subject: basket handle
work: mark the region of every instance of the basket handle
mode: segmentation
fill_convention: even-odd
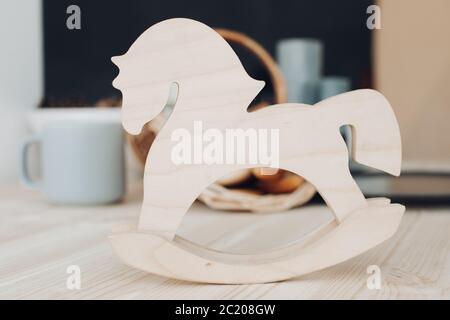
[[[242,33],[226,29],[214,29],[228,42],[237,44],[243,47],[249,51],[254,54],[266,69],[270,76],[274,91],[274,95],[275,103],[285,103],[287,100],[287,93],[285,81],[283,76],[278,66],[270,54],[258,43],[254,40]]]

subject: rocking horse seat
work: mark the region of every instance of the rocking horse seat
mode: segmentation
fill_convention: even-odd
[[[385,198],[377,198],[367,200],[368,207],[357,210],[349,214],[345,220],[339,224],[334,220],[294,243],[282,248],[259,254],[232,254],[209,249],[196,244],[177,236],[171,241],[151,233],[139,231],[134,227],[128,225],[119,227],[110,237],[111,244],[119,257],[128,265],[135,268],[162,276],[183,280],[208,283],[227,284],[240,284],[259,283],[279,281],[295,277],[339,263],[351,258],[377,245],[392,236],[399,226],[405,207],[398,204],[390,204],[390,200]]]

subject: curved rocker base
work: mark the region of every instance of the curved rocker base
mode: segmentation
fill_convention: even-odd
[[[401,204],[390,204],[389,199],[368,199],[368,207],[358,210],[351,214],[339,225],[334,221],[322,227],[307,238],[283,248],[260,254],[232,254],[211,250],[176,236],[172,242],[153,234],[127,228],[123,228],[109,237],[115,251],[125,264],[144,271],[171,278],[196,282],[223,284],[242,284],[274,282],[284,280],[325,268],[344,261],[364,252],[389,238],[396,232],[405,209]]]

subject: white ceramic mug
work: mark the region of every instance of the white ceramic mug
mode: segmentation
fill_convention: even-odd
[[[125,191],[123,142],[123,130],[119,118],[113,117],[106,117],[97,114],[83,117],[56,117],[43,124],[39,133],[31,136],[24,141],[21,148],[21,177],[24,184],[32,188],[39,189],[50,202],[59,204],[84,205],[104,204],[120,200],[123,196]],[[40,167],[41,174],[39,179],[34,180],[30,177],[27,166],[27,162],[29,147],[33,144],[38,144],[40,148]]]

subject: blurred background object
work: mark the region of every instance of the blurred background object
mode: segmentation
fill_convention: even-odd
[[[105,204],[118,201],[124,196],[125,191],[123,141],[123,132],[119,109],[93,108],[48,108],[33,111],[29,118],[31,126],[35,132],[24,141],[21,150],[21,174],[22,182],[28,187],[40,191],[48,201],[56,204],[73,205],[92,205]],[[39,169],[41,173],[39,178],[32,177],[28,165],[30,161],[29,150],[33,144],[39,146],[39,156],[32,159],[34,163],[40,163]]]
[[[294,38],[292,39],[282,39],[277,44],[277,60],[288,84],[288,102],[299,103],[314,104],[318,98],[318,86],[320,78],[322,74],[323,64],[323,46],[320,41],[313,39],[306,39]]]
[[[159,1],[134,1],[132,6],[101,1],[78,1],[82,16],[81,30],[67,30],[61,24],[61,14],[71,3],[67,1],[56,2],[44,1],[45,29],[45,72],[46,86],[43,107],[58,107],[66,105],[120,105],[120,93],[110,85],[119,70],[109,61],[109,57],[123,53],[139,34],[153,24],[165,19],[179,16],[196,19],[216,28],[220,28],[219,33],[233,46],[247,70],[254,78],[265,80],[266,86],[261,94],[253,101],[254,110],[264,105],[286,102],[286,87],[271,56],[275,56],[278,46],[278,57],[284,76],[288,78],[287,84],[291,102],[315,103],[319,98],[319,84],[323,76],[337,74],[352,80],[356,87],[366,87],[371,72],[370,51],[370,32],[365,27],[365,10],[372,1],[363,1],[358,4],[337,4],[328,0],[316,2],[264,1],[242,3],[241,1],[212,2],[201,0],[189,5],[180,0],[170,3]],[[230,186],[222,184],[222,188],[216,187],[203,195],[203,200],[213,206],[229,206],[228,197],[233,197],[234,209],[239,209],[240,204],[251,210],[261,210],[261,203],[267,203],[263,195],[267,193],[290,193],[270,197],[274,199],[271,208],[286,208],[307,202],[314,193],[313,187],[301,179],[292,183],[294,187],[279,189],[276,185],[295,179],[284,172],[277,181],[261,183],[251,174]],[[150,128],[138,136],[128,136],[128,140],[139,162],[143,164],[148,151],[157,131]],[[70,73],[70,84],[60,80]],[[108,7],[108,14],[104,14],[104,7]],[[357,42],[357,49],[351,47]],[[267,23],[268,19],[277,23]],[[128,28],[122,28],[125,22]]]
[[[449,88],[450,78],[450,21],[447,16],[450,11],[450,2],[443,0],[424,1],[418,0],[402,0],[394,1],[380,0],[381,18],[381,29],[373,31],[374,43],[374,70],[375,88],[383,93],[392,105],[396,113],[402,135],[403,162],[401,178],[394,182],[395,178],[370,175],[361,177],[358,182],[365,194],[387,195],[414,200],[430,199],[448,202],[450,198],[450,127],[448,123],[450,118],[450,92]]]
[[[425,1],[417,0],[401,0],[393,1],[383,0],[379,2],[382,14],[382,29],[374,32],[374,39],[375,87],[385,95],[394,107],[400,126],[402,137],[404,164],[405,169],[433,171],[450,171],[450,23],[449,15],[450,11],[450,1],[442,0]]]
[[[433,184],[431,180],[444,177],[450,172],[450,134],[447,123],[450,92],[447,88],[450,78],[450,42],[448,37],[450,26],[446,15],[450,8],[450,3],[445,0],[426,2],[420,0],[376,1],[367,0],[338,2],[330,0],[306,1],[284,1],[266,0],[241,2],[237,0],[217,1],[198,0],[193,3],[177,0],[171,2],[136,0],[132,3],[82,0],[76,1],[81,13],[80,29],[68,30],[66,23],[68,17],[67,8],[75,3],[68,0],[53,1],[45,0],[26,3],[10,1],[1,3],[2,66],[0,99],[0,139],[3,157],[0,169],[0,183],[18,181],[18,144],[27,133],[26,121],[27,114],[39,105],[43,108],[110,106],[120,104],[120,93],[110,85],[118,72],[110,60],[111,56],[122,54],[141,32],[156,22],[173,17],[187,17],[202,21],[213,27],[235,30],[252,38],[276,58],[287,81],[289,101],[311,104],[332,95],[359,88],[376,88],[387,96],[395,111],[401,127],[404,153],[404,175],[414,174],[414,183],[406,183],[415,187],[414,196],[425,192],[422,186]],[[266,87],[253,103],[275,102],[276,88],[271,73],[252,53],[238,44],[231,43],[251,77],[266,81]],[[367,195],[389,195],[393,189],[388,181],[369,183],[367,175],[362,186]],[[381,7],[381,29],[369,30],[366,24],[368,17],[367,8],[374,3]],[[437,194],[450,196],[450,189],[436,179],[433,190],[440,190]],[[137,176],[138,162],[127,152],[128,167],[133,167],[133,175]],[[140,143],[145,146],[140,152],[145,153],[154,137],[144,136]],[[364,172],[365,168],[352,165],[354,172]],[[346,139],[351,138],[347,128]]]
[[[0,37],[1,41],[0,60],[0,142],[1,149],[0,184],[9,183],[17,181],[19,166],[19,155],[18,146],[22,137],[26,134],[26,113],[37,107],[43,95],[44,79],[43,71],[42,32],[42,4],[40,0],[33,1],[0,1]]]
[[[354,88],[370,87],[371,71],[371,31],[366,28],[366,8],[373,3],[369,0],[347,1],[320,0],[316,1],[279,1],[274,0],[242,1],[237,0],[219,1],[197,0],[189,3],[183,0],[161,1],[135,0],[131,3],[120,1],[115,2],[103,0],[95,1],[81,0],[75,1],[81,10],[81,30],[68,30],[65,25],[66,9],[74,1],[64,0],[54,1],[44,0],[45,58],[45,95],[49,105],[70,99],[92,105],[100,99],[121,94],[110,85],[119,70],[110,62],[110,57],[124,53],[137,36],[150,26],[165,19],[176,17],[183,17],[196,19],[214,28],[224,28],[238,31],[254,39],[275,58],[276,45],[281,39],[298,38],[316,39],[323,45],[323,59],[317,58],[317,63],[321,65],[322,75],[336,75],[348,77]],[[265,81],[268,85],[258,99],[273,100],[270,76],[262,64],[250,53],[239,45],[233,45],[247,70],[252,77]],[[71,81],[61,81],[69,76]]]

